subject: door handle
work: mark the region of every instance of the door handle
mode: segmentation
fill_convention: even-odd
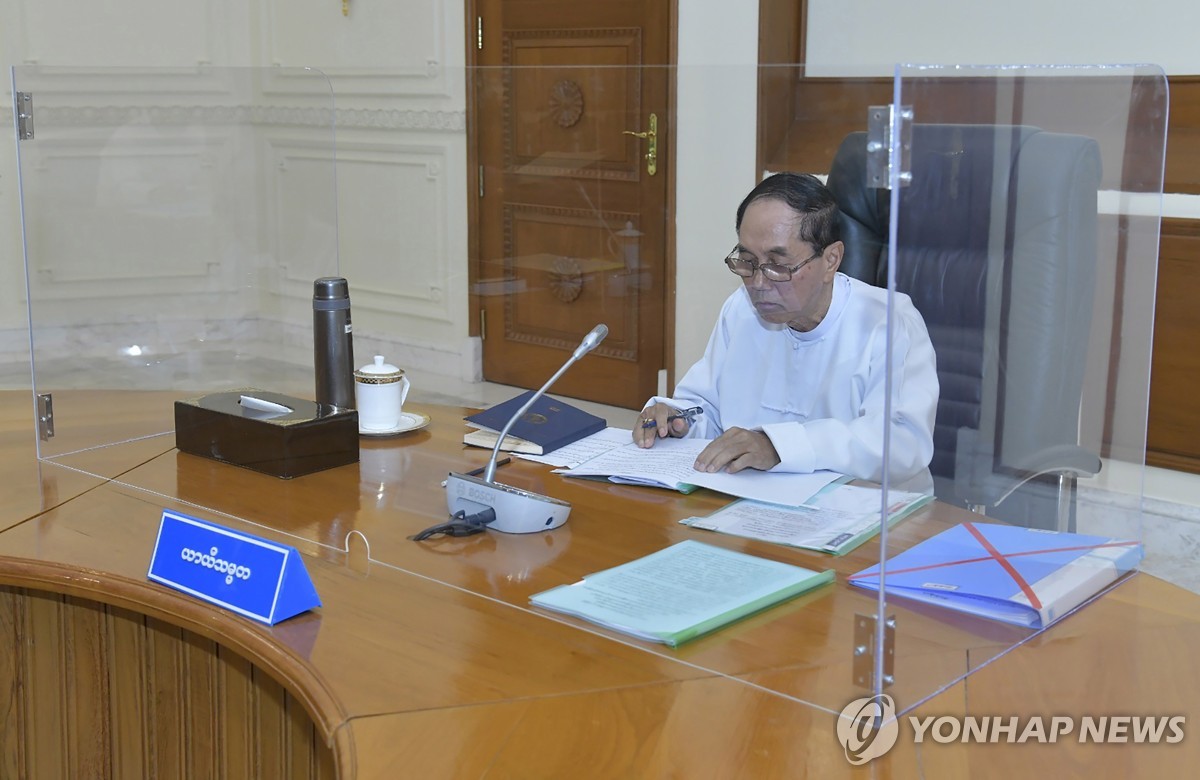
[[[649,130],[640,132],[627,130],[623,131],[623,134],[631,135],[648,141],[648,150],[645,155],[647,172],[649,176],[655,176],[657,168],[657,117],[655,113],[651,113],[649,117]]]

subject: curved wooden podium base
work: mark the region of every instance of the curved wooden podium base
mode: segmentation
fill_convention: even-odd
[[[255,664],[208,638],[131,610],[74,596],[0,585],[0,671],[0,762],[0,778],[155,777],[256,777],[335,778],[335,759],[300,702]]]

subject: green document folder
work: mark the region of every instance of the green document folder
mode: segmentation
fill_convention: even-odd
[[[530,597],[534,605],[580,618],[631,635],[673,647],[834,580],[833,570],[819,572],[694,541],[689,539],[642,558],[585,577],[576,583],[555,588]]]

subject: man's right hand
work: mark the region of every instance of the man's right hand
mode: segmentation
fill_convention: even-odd
[[[667,422],[670,415],[678,413],[678,409],[668,405],[659,403],[645,408],[639,416],[633,427],[632,436],[634,442],[643,448],[651,448],[657,439],[669,436],[676,438],[680,438],[686,435],[690,427],[689,421],[685,418],[679,418]]]

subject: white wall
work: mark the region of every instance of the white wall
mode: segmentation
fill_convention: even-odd
[[[463,3],[447,0],[407,0],[401,4],[351,0],[349,18],[336,0],[258,0],[247,5],[228,0],[199,4],[178,0],[135,0],[114,6],[55,0],[4,0],[0,58],[6,64],[35,62],[58,65],[315,65],[327,69],[338,96],[342,272],[354,281],[357,335],[404,342],[410,350],[397,360],[420,360],[435,370],[470,377],[475,355],[467,338],[464,137],[461,87]],[[864,65],[892,60],[1017,62],[1158,61],[1175,73],[1200,73],[1200,52],[1187,36],[1197,27],[1200,5],[1182,0],[1132,8],[1114,0],[1074,0],[1069,6],[1020,0],[1003,5],[919,0],[903,4],[856,0],[813,0],[810,4],[809,60],[820,65]],[[756,4],[714,0],[680,0],[677,176],[676,372],[681,374],[700,354],[720,302],[737,284],[719,263],[719,255],[733,239],[733,211],[754,180]],[[0,155],[0,355],[8,353],[23,324],[22,276],[14,147],[6,142]],[[400,201],[403,192],[424,193],[422,197]],[[1089,20],[1082,35],[1079,19]]]
[[[1196,31],[1200,26],[1200,4],[1190,0],[1145,0],[1137,4],[1122,0],[1010,0],[1000,3],[977,0],[908,0],[899,3],[876,0],[809,0],[807,59],[820,72],[836,74],[856,66],[878,66],[883,63],[962,64],[1079,64],[1152,63],[1162,66],[1169,75],[1200,74],[1200,47],[1196,47]],[[875,68],[887,76],[891,70]]]
[[[102,3],[78,3],[65,0],[4,0],[0,25],[0,63],[4,68],[5,117],[9,117],[13,99],[8,68],[15,65],[54,65],[73,66],[144,65],[187,67],[208,63],[247,63],[250,55],[250,27],[246,10],[237,2],[191,3],[180,0],[135,0],[117,5]],[[0,358],[7,359],[27,351],[25,283],[22,259],[21,228],[15,145],[10,122],[5,122],[4,140],[0,150]]]
[[[751,4],[728,3],[717,0],[681,0],[679,10],[678,92],[676,126],[676,338],[675,371],[677,380],[702,354],[722,302],[740,283],[720,260],[736,242],[735,211],[742,198],[757,183],[755,154],[757,102],[757,12]]]
[[[111,67],[178,69],[184,80],[193,66],[314,66],[327,73],[336,97],[340,222],[336,250],[341,273],[351,280],[358,353],[384,350],[402,364],[419,364],[432,371],[470,378],[477,371],[467,328],[463,3],[429,0],[377,4],[351,0],[349,17],[335,0],[257,0],[249,4],[226,0],[198,4],[184,0],[135,0],[115,6],[51,0],[4,0],[0,39],[7,106],[12,105],[7,66],[15,64],[75,68],[81,73]],[[0,359],[25,353],[25,299],[15,145],[5,140],[0,151]],[[187,106],[192,97],[170,92],[178,82],[163,79],[157,104]],[[82,90],[71,98],[72,106],[109,105],[116,99]],[[299,241],[313,226],[301,223],[286,229]],[[282,109],[303,107],[299,99],[290,101],[285,92],[278,100]]]

